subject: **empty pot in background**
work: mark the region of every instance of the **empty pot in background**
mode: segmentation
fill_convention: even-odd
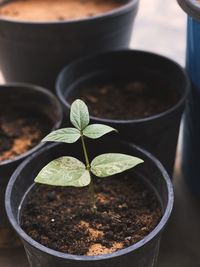
[[[162,90],[164,85],[171,90],[175,90],[178,95],[178,100],[167,110],[159,114],[143,118],[126,120],[115,120],[91,116],[92,123],[105,123],[119,130],[119,135],[120,139],[142,146],[156,156],[163,164],[169,173],[172,174],[174,165],[179,128],[181,119],[189,89],[189,81],[187,76],[181,66],[169,59],[162,56],[147,52],[132,50],[119,50],[81,59],[68,64],[59,74],[56,85],[57,94],[64,107],[67,117],[70,109],[70,99],[74,96],[78,97],[78,92],[83,86],[98,83],[104,81],[115,81],[127,79],[134,81],[143,81],[143,79],[151,80],[159,86],[162,79],[162,87],[159,89]]]
[[[82,18],[74,20],[45,22],[23,21],[14,19],[7,17],[0,17],[0,67],[4,77],[7,82],[25,82],[32,83],[44,86],[54,91],[55,80],[60,69],[73,60],[82,56],[97,52],[120,48],[124,48],[128,47],[135,17],[137,12],[139,0],[124,0],[121,7],[114,9],[110,12],[105,13],[92,17]],[[1,1],[1,3],[7,1]]]
[[[47,90],[43,88],[31,84],[11,83],[13,84],[0,85],[0,97],[1,113],[4,106],[12,110],[20,110],[26,112],[36,113],[41,115],[48,120],[49,132],[60,127],[62,120],[63,115],[62,112],[62,108],[59,102],[53,94]],[[10,229],[5,211],[4,204],[4,199],[6,187],[10,177],[18,165],[26,158],[39,149],[44,145],[40,143],[25,153],[15,157],[15,158],[3,161],[0,162],[0,247],[11,247],[15,245],[13,239],[13,235],[10,231]]]

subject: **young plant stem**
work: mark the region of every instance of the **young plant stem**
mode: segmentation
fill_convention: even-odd
[[[91,204],[92,210],[95,214],[97,210],[96,203],[95,195],[94,186],[92,174],[90,169],[90,165],[87,151],[85,143],[83,134],[81,132],[81,139],[84,155],[86,163],[86,168],[89,172],[90,173],[91,181],[89,185],[89,189],[88,192],[89,190]]]
[[[88,192],[89,190],[91,204],[93,213],[96,214],[97,211],[96,202],[94,187],[93,178],[91,172],[90,173],[91,179],[91,183],[90,181]]]

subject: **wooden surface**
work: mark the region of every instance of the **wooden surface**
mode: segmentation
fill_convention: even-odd
[[[27,267],[29,266],[23,248],[19,249],[14,249],[0,250],[0,267]]]
[[[172,215],[169,223],[163,236],[161,243],[161,247],[157,267],[200,267],[200,247],[199,243],[200,237],[200,197],[194,197],[188,188],[181,174],[179,172],[174,179],[175,199],[175,203]]]

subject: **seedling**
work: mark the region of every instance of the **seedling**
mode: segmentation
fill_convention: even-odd
[[[90,162],[85,142],[85,138],[97,139],[108,133],[116,130],[109,126],[101,124],[93,124],[89,125],[89,113],[88,108],[82,100],[77,99],[72,103],[70,113],[70,120],[74,127],[60,129],[50,133],[41,141],[46,142],[54,142],[75,143],[79,138],[81,139],[83,151],[85,159],[85,164],[73,157],[67,156],[60,157],[47,164],[39,173],[35,179],[36,183],[58,186],[68,186],[81,187],[88,186],[90,195],[91,205],[92,212],[96,212],[96,205],[94,187],[94,176],[102,178],[116,174],[132,168],[144,161],[139,158],[119,153],[108,153],[97,156]]]

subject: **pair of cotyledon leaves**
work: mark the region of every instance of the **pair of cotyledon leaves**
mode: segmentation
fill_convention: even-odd
[[[140,159],[129,155],[117,153],[107,153],[95,157],[90,164],[90,169],[88,170],[84,164],[76,158],[67,156],[61,157],[54,160],[47,164],[39,173],[35,179],[35,182],[45,184],[59,186],[71,186],[80,187],[89,185],[91,181],[91,177],[90,172],[99,177],[105,177],[120,173],[133,167],[144,161]],[[51,141],[56,142],[73,143],[77,141],[81,136],[85,136],[89,138],[96,139],[112,131],[116,131],[115,129],[109,126],[101,124],[93,124],[89,125],[89,113],[86,104],[81,100],[78,99],[72,103],[70,113],[70,120],[74,127],[60,129],[53,132],[46,136],[42,141],[44,142]]]

